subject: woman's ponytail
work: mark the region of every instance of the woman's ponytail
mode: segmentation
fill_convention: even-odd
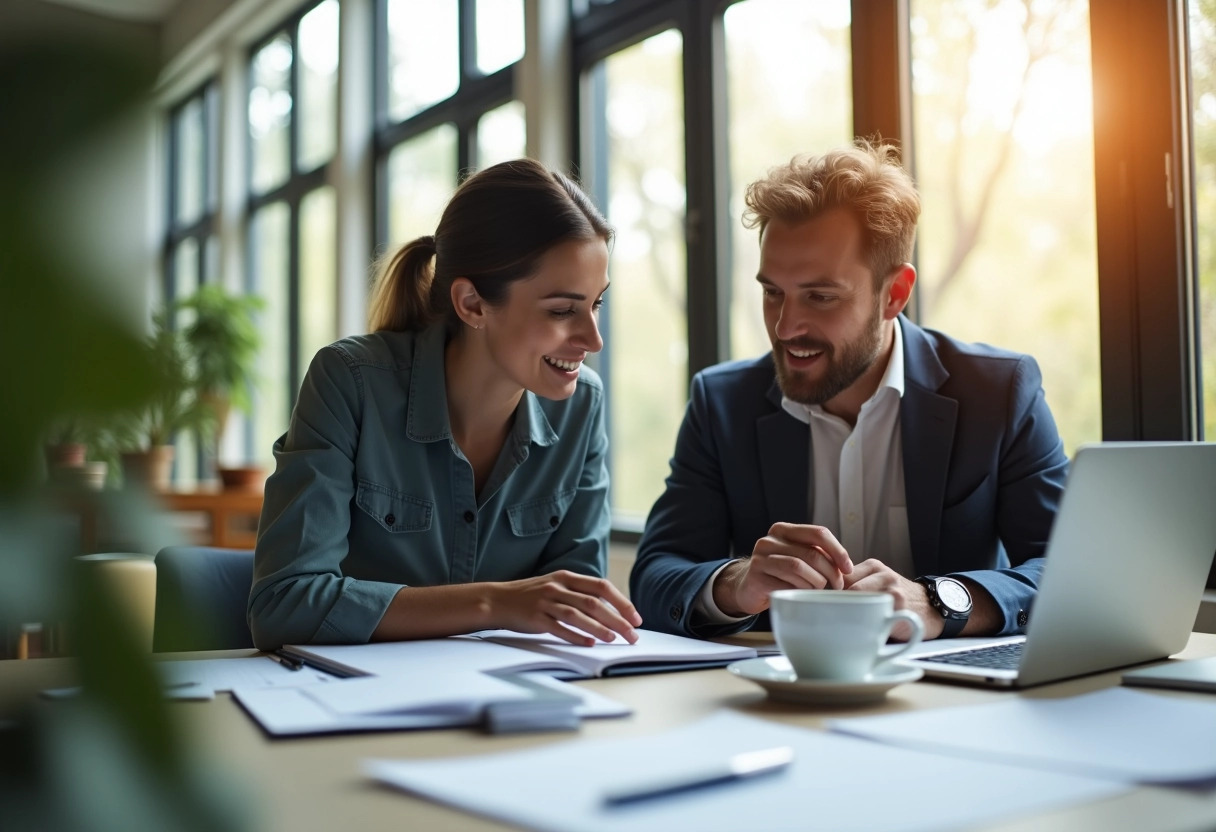
[[[437,310],[430,296],[435,277],[433,262],[436,252],[435,236],[428,235],[420,237],[405,245],[389,258],[380,268],[369,302],[369,328],[372,332],[384,330],[394,331],[423,330],[436,316]]]

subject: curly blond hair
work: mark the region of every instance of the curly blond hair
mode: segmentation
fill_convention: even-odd
[[[844,208],[852,212],[862,225],[863,243],[877,288],[897,266],[911,261],[920,206],[920,199],[911,176],[900,164],[898,148],[892,144],[858,138],[852,146],[836,149],[819,156],[797,155],[788,163],[770,169],[764,178],[751,183],[746,190],[743,222],[746,228],[759,228],[761,239],[768,224],[774,220],[794,224],[808,221],[836,208]]]

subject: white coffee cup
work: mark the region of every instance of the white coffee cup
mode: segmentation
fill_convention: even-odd
[[[923,636],[923,623],[917,614],[906,610],[894,611],[894,598],[887,593],[844,590],[810,590],[791,589],[774,591],[770,596],[772,627],[778,646],[790,662],[798,678],[839,681],[861,681],[867,679],[883,665],[920,643]],[[912,635],[905,644],[886,646],[892,628],[898,621],[907,621],[912,627]]]

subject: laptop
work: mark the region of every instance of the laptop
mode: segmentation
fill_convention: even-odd
[[[1184,649],[1191,633],[1216,548],[1216,443],[1182,442],[1121,442],[1084,445],[1075,453],[1046,551],[1046,563],[1025,634],[951,650],[948,641],[923,648],[906,663],[921,667],[929,677],[1001,687],[1025,687],[1163,658]]]

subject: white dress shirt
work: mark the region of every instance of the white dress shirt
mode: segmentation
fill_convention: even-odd
[[[855,427],[824,410],[820,405],[804,405],[783,397],[782,409],[810,427],[808,514],[813,524],[828,528],[841,543],[854,563],[875,557],[906,578],[914,577],[907,518],[899,408],[904,389],[904,359],[901,326],[895,319],[893,345],[885,372],[875,393],[861,406]],[[713,601],[713,582],[727,564],[714,573],[699,593],[695,609],[712,623],[725,623],[743,620],[723,613]]]

